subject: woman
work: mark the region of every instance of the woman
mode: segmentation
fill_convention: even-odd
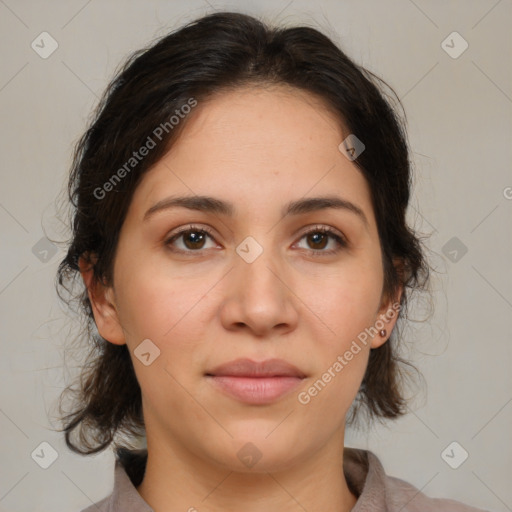
[[[80,274],[87,288],[80,297],[95,348],[83,373],[75,410],[66,416],[64,429],[68,446],[79,453],[94,454],[114,444],[117,456],[113,494],[87,509],[117,511],[333,510],[476,511],[452,500],[431,499],[406,482],[387,476],[373,453],[344,447],[344,427],[365,410],[371,418],[396,418],[405,411],[395,325],[404,314],[410,292],[426,287],[428,269],[419,240],[404,220],[410,192],[410,172],[405,130],[366,70],[357,66],[325,36],[311,28],[270,29],[252,17],[233,13],[218,13],[201,18],[132,56],[107,89],[93,122],[77,146],[69,187],[74,206],[73,237],[66,257],[59,267],[59,285]],[[132,450],[135,436],[146,437],[147,449]]]

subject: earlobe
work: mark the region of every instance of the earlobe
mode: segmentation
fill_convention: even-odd
[[[400,303],[403,290],[403,286],[400,285],[393,297],[389,297],[382,302],[374,325],[378,332],[372,339],[371,348],[377,348],[383,345],[389,338],[398,318],[401,305]]]
[[[121,345],[126,343],[124,333],[120,324],[119,320],[112,287],[99,282],[94,275],[94,262],[91,262],[80,256],[79,263],[80,273],[87,289],[95,321],[99,334],[106,340],[114,344]]]

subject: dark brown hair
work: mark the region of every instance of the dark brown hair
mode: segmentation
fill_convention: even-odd
[[[343,127],[364,142],[365,149],[354,162],[361,170],[369,185],[383,254],[384,292],[392,296],[401,283],[405,288],[401,300],[400,320],[404,317],[410,292],[425,288],[429,272],[419,238],[407,224],[405,216],[410,197],[411,173],[404,125],[378,85],[386,83],[347,57],[327,36],[310,27],[274,28],[248,15],[220,12],[203,17],[160,39],[149,48],[137,51],[126,62],[106,89],[89,127],[76,146],[68,187],[69,199],[73,207],[71,238],[66,256],[59,265],[56,284],[59,297],[69,305],[75,301],[84,322],[84,329],[90,350],[76,387],[68,387],[60,398],[73,394],[73,410],[62,418],[67,446],[78,453],[90,454],[102,451],[121,433],[131,436],[144,434],[141,393],[126,345],[115,345],[103,339],[96,331],[90,302],[79,273],[79,258],[94,255],[94,278],[110,285],[118,236],[134,192],[144,173],[164,155],[186,124],[185,105],[206,100],[216,93],[246,85],[287,85],[318,96],[337,115]],[[404,413],[406,402],[402,394],[400,367],[405,362],[396,354],[400,330],[397,325],[390,339],[379,348],[371,350],[367,369],[354,405],[352,420],[362,404],[371,418],[394,418]],[[148,143],[148,136],[157,144],[144,157],[134,162],[134,152]],[[72,285],[78,279],[79,290],[74,294]],[[174,123],[171,118],[180,115],[180,123]]]

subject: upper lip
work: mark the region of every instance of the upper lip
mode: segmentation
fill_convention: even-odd
[[[305,374],[293,365],[281,359],[270,359],[259,362],[244,358],[240,358],[218,366],[205,374],[211,376],[225,376],[248,377],[284,377],[284,376],[304,378]]]

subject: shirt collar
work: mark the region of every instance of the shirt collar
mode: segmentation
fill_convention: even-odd
[[[387,511],[386,503],[385,480],[386,476],[382,465],[377,457],[370,451],[352,448],[345,448],[343,465],[347,484],[351,491],[359,498],[351,512],[361,512],[370,510]],[[147,457],[147,450],[140,450],[136,451],[124,451],[123,456],[116,460],[114,475],[114,489],[107,501],[108,505],[107,512],[154,512],[137,491],[136,487],[141,480],[143,475],[140,471],[144,468]]]

